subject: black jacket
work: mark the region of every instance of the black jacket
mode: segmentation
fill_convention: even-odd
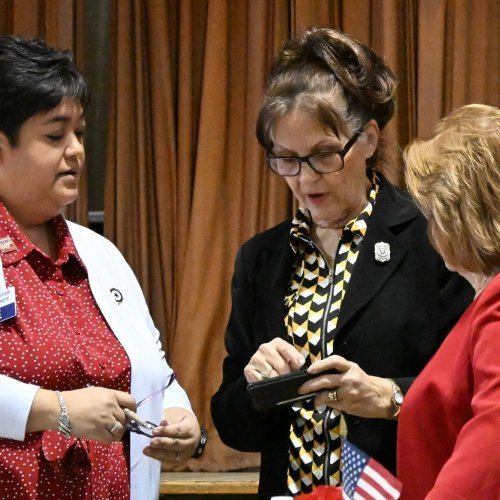
[[[473,298],[473,290],[463,278],[448,271],[428,241],[426,221],[406,195],[382,179],[381,186],[341,309],[333,352],[357,363],[370,375],[394,378],[404,392],[440,345],[444,337]],[[223,382],[211,402],[212,417],[223,443],[240,451],[261,451],[260,498],[266,499],[286,492],[289,432],[292,414],[289,408],[257,413],[250,405],[243,369],[259,346],[276,337],[286,339],[284,299],[295,259],[289,243],[290,220],[258,235],[244,244],[237,255],[232,285],[232,309],[225,337],[225,343],[228,354],[223,364]],[[348,439],[395,473],[396,422],[382,419],[368,419],[347,415]],[[376,262],[373,247],[378,241],[390,244],[391,258],[387,263]]]

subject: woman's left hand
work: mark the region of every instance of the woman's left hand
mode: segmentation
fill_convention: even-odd
[[[315,396],[315,406],[327,405],[339,411],[343,411],[349,414],[369,418],[389,418],[393,412],[391,400],[392,392],[392,385],[389,379],[371,376],[364,372],[357,364],[337,355],[333,355],[325,359],[314,362],[308,369],[309,373],[318,374],[315,378],[308,381],[301,386],[299,392],[303,394],[321,391]],[[322,374],[322,372],[333,368],[338,369],[339,374]]]
[[[154,429],[152,438],[149,445],[143,451],[145,455],[165,463],[172,464],[177,464],[186,461],[192,457],[196,450],[201,437],[200,426],[195,416],[190,412],[182,408],[170,408],[165,410],[164,414],[165,418],[161,421],[159,426]]]

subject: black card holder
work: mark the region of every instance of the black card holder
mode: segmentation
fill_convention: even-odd
[[[317,394],[316,392],[307,394],[299,394],[298,390],[301,385],[308,380],[326,374],[334,374],[339,373],[338,370],[332,369],[320,373],[312,374],[308,373],[304,368],[297,371],[274,377],[265,379],[248,384],[247,388],[253,407],[258,410],[268,410],[276,407],[290,405],[301,400],[310,398]]]

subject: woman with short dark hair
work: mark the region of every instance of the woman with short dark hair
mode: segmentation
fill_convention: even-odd
[[[159,497],[160,460],[173,463],[192,457],[200,438],[200,429],[184,390],[173,378],[139,284],[118,250],[106,239],[81,226],[65,220],[61,211],[76,199],[84,163],[85,112],[90,96],[84,79],[73,64],[71,52],[52,49],[41,41],[5,36],[0,38],[0,260],[0,439],[0,498],[117,499],[151,499]]]

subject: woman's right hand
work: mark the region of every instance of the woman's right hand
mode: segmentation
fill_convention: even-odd
[[[136,411],[136,403],[134,398],[128,393],[100,387],[90,387],[69,391],[61,392],[71,423],[71,436],[97,440],[107,443],[120,440],[125,430],[127,419],[122,408],[128,408],[132,411]],[[27,425],[26,432],[34,432],[46,430],[57,430],[61,410],[57,396],[54,391],[39,389],[36,394],[32,405]],[[109,431],[114,428],[113,432]]]
[[[248,383],[253,382],[298,370],[303,366],[305,361],[303,357],[293,345],[280,338],[275,338],[271,341],[260,345],[258,349],[244,369],[245,376]]]

